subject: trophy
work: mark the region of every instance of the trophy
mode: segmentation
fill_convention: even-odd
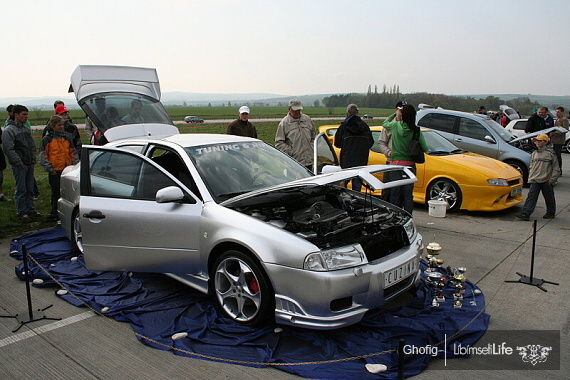
[[[427,278],[426,282],[430,290],[430,295],[433,296],[432,300],[431,307],[439,307],[438,296],[438,287],[441,282],[443,276],[440,272],[434,271],[426,271]]]
[[[454,300],[454,308],[462,308],[462,301],[464,297],[465,291],[465,286],[463,285],[466,280],[466,276],[463,274],[468,270],[464,267],[458,267],[453,270],[454,275],[452,281],[455,285],[455,292],[453,296]]]
[[[445,277],[441,277],[439,282],[437,284],[437,288],[439,289],[437,297],[436,296],[438,303],[440,303],[445,302],[444,291],[444,289],[446,285],[446,279]]]
[[[440,268],[444,261],[437,258],[437,254],[439,256],[441,249],[440,243],[433,242],[428,244],[426,248],[428,255],[426,255],[426,259],[428,262],[428,267],[425,272],[433,272]]]

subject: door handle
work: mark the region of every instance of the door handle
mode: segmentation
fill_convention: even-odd
[[[106,217],[102,212],[97,210],[94,210],[89,213],[87,213],[83,214],[83,217],[91,219],[103,219]]]

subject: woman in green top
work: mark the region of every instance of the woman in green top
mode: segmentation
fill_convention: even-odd
[[[408,148],[412,139],[414,134],[417,134],[420,145],[424,152],[428,151],[428,147],[420,128],[415,124],[416,114],[416,109],[411,105],[407,104],[402,107],[398,107],[395,113],[388,117],[388,119],[383,123],[383,127],[391,132],[392,146],[391,164],[398,165],[410,166],[414,174],[416,173],[416,164],[411,159],[408,154]],[[394,195],[390,198],[394,205],[402,208],[411,214],[413,211],[413,184],[409,184],[393,190]]]

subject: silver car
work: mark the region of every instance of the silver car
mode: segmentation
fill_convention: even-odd
[[[338,185],[358,176],[371,189],[388,188],[375,176],[386,170],[396,170],[403,178],[389,185],[411,183],[417,180],[406,167],[376,165],[343,170],[334,167],[334,153],[325,135],[319,135],[315,143],[315,169],[326,174],[314,175],[293,159],[260,140],[230,135],[202,134],[180,134],[174,125],[151,123],[122,125],[105,131],[106,146],[83,146],[81,164],[66,168],[62,176],[62,195],[58,205],[63,228],[82,253],[89,269],[164,273],[205,293],[211,293],[227,316],[242,324],[254,325],[270,321],[320,329],[336,328],[358,322],[367,310],[377,307],[405,292],[418,281],[422,241],[409,214],[381,200]],[[88,115],[91,97],[109,96],[107,106],[117,94],[112,83],[100,79],[97,92],[77,100]],[[131,79],[127,68],[121,68],[121,87]],[[141,98],[134,86],[128,93],[123,90],[121,97]],[[72,82],[76,94],[81,93],[81,82]],[[137,75],[137,86],[144,79]],[[146,99],[148,104],[157,99]]]
[[[518,169],[521,173],[525,184],[528,178],[530,163],[530,154],[510,144],[515,137],[486,115],[476,114],[439,108],[435,109],[423,109],[418,112],[416,118],[417,125],[436,130],[449,141],[464,150],[490,157],[504,162]]]

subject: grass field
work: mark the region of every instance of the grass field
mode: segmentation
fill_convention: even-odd
[[[12,172],[9,166],[4,172],[4,194],[12,201],[8,202],[0,202],[0,237],[17,236],[40,229],[54,227],[56,222],[47,220],[46,216],[50,210],[50,200],[51,192],[48,182],[47,174],[39,163],[39,157],[35,169],[35,175],[41,197],[35,201],[35,208],[45,216],[35,218],[32,222],[23,222],[17,218],[14,200],[15,183]],[[208,120],[237,118],[237,107],[173,107],[166,109],[173,120],[182,120],[184,116],[195,115]],[[282,118],[288,110],[283,107],[251,107],[252,122],[257,126],[258,138],[273,145],[278,122],[256,122],[254,118]],[[225,134],[228,123],[206,123],[202,124],[177,124],[181,133],[204,133]],[[328,114],[327,108],[305,107],[305,112],[312,117],[343,117],[345,113],[345,108],[335,108],[333,115]],[[47,110],[34,116],[35,111],[30,111],[31,125],[43,125],[51,115]],[[370,109],[361,109],[361,114],[367,113],[376,117],[389,115],[392,110]],[[71,111],[72,117],[76,124],[84,124],[84,114],[80,111]],[[338,125],[341,121],[329,120],[317,120],[313,122],[317,127],[330,124]],[[34,139],[39,150],[41,138],[41,130],[34,130]],[[381,120],[367,120],[370,126],[381,124]],[[88,143],[86,136],[81,132],[84,145]]]
[[[229,107],[165,107],[168,113],[173,121],[179,121],[183,120],[185,116],[193,115],[208,120],[237,118],[239,107]],[[252,119],[267,118],[281,118],[287,114],[287,107],[258,107],[252,106],[250,116]],[[314,118],[319,117],[344,117],[347,110],[343,107],[335,107],[331,109],[324,107],[305,107],[303,112]],[[45,125],[52,113],[51,111],[30,110],[30,116],[29,120],[32,125]],[[377,117],[390,115],[394,110],[371,108],[360,108],[360,115],[368,114]],[[70,114],[75,124],[85,124],[85,113],[81,110],[71,110]]]

